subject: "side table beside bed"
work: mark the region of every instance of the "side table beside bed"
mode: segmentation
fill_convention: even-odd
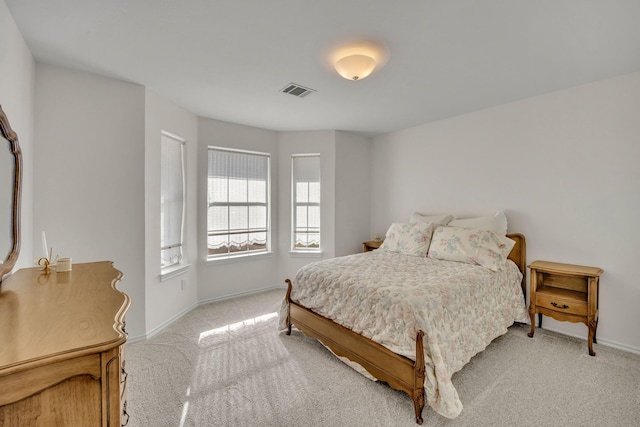
[[[528,336],[533,337],[535,330],[535,314],[538,313],[538,324],[541,328],[543,314],[560,321],[583,322],[588,328],[588,348],[590,356],[595,356],[592,343],[597,343],[596,336],[598,321],[599,289],[599,277],[603,272],[602,268],[543,261],[536,261],[529,265],[530,271],[530,301],[529,312],[531,323],[531,329]]]

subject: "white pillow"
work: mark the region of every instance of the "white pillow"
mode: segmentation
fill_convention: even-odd
[[[429,216],[420,214],[420,213],[415,212],[410,215],[409,223],[413,223],[420,222],[428,223],[432,223],[435,225],[447,225],[450,221],[454,219],[454,215],[431,215]]]
[[[401,253],[414,256],[425,257],[428,251],[434,227],[432,223],[393,223],[388,230],[384,241],[380,248],[382,250]]]
[[[503,236],[507,235],[507,219],[504,213],[500,211],[496,211],[495,215],[463,219],[454,219],[447,224],[445,224],[454,227],[474,228],[492,231],[497,234]]]
[[[433,233],[431,244],[428,253],[429,258],[477,264],[494,271],[499,270],[503,268],[515,242],[507,237],[499,235],[489,230],[444,226],[437,226]]]

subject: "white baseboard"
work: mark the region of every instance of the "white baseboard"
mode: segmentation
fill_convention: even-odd
[[[152,337],[188,313],[195,308],[201,305],[216,302],[263,292],[276,289],[286,289],[286,286],[280,284],[267,287],[232,294],[198,301],[197,303],[193,304],[143,335],[128,338],[126,343],[133,343],[146,340]]]
[[[130,337],[127,339],[127,343],[132,343],[146,340],[152,337],[159,332],[185,315],[198,306],[198,303],[195,303],[185,309],[159,325],[146,333],[146,334],[134,337]]]
[[[287,286],[278,284],[279,285],[268,286],[268,287],[236,293],[219,297],[210,298],[205,300],[200,300],[197,304],[197,306],[210,303],[222,301],[234,298],[263,292],[276,289],[286,289]]]
[[[621,350],[635,354],[640,355],[640,348],[638,348],[630,346],[613,341],[608,340],[604,340],[598,337],[597,338],[598,344],[602,344],[602,345]]]
[[[597,344],[613,348],[635,354],[640,355],[640,348],[635,347],[609,340],[601,338],[600,336],[597,336]],[[553,328],[542,327],[544,328],[541,328],[547,330],[564,335],[569,336],[580,339],[586,341],[587,339],[584,335],[580,335],[568,332],[564,330],[560,330]]]

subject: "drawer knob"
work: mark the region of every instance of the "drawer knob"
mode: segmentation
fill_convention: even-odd
[[[121,427],[124,427],[128,425],[129,420],[130,416],[127,411],[127,403],[125,400],[123,407],[123,411],[121,415]],[[124,419],[124,423],[122,423],[122,418]]]
[[[565,304],[561,305],[561,306],[555,302],[551,302],[551,305],[557,308],[564,309],[570,308],[569,307],[569,306]]]
[[[123,360],[121,366],[121,380],[120,382],[125,384],[126,385],[128,374],[125,369],[125,362],[127,362]]]

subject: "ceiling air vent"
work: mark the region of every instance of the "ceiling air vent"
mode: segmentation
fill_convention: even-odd
[[[280,92],[286,93],[298,97],[302,98],[316,91],[312,89],[294,83],[290,83],[281,89]]]

